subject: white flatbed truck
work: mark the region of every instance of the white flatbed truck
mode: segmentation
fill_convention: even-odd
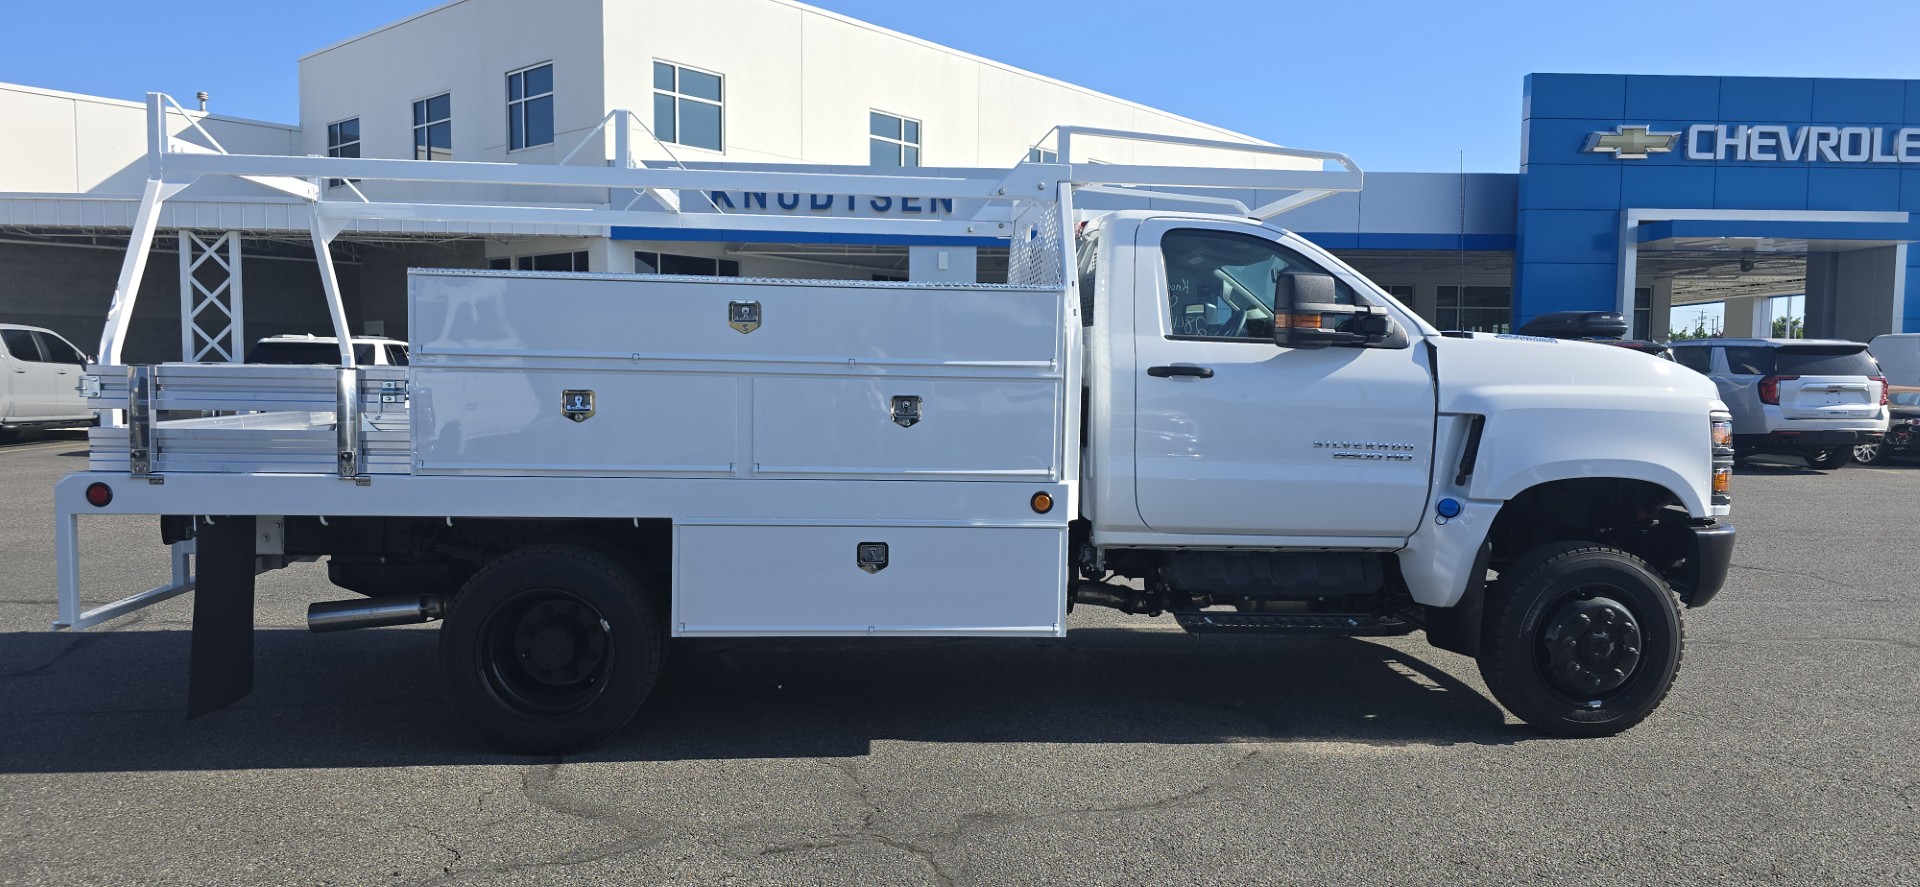
[[[150,181],[87,393],[112,419],[92,432],[90,464],[57,487],[58,628],[82,629],[187,591],[195,592],[188,713],[212,712],[251,691],[254,576],[292,562],[324,558],[333,584],[363,596],[311,607],[315,631],[442,620],[439,663],[453,704],[482,735],[514,749],[553,752],[608,738],[642,708],[671,637],[882,636],[1061,637],[1075,603],[1172,617],[1191,632],[1425,633],[1434,645],[1475,657],[1498,701],[1539,730],[1570,736],[1610,735],[1640,722],[1666,697],[1681,660],[1683,606],[1703,606],[1722,588],[1729,562],[1730,420],[1709,379],[1672,363],[1603,345],[1438,331],[1338,259],[1268,221],[1290,207],[1361,185],[1360,171],[1338,154],[1064,128],[1059,162],[995,170],[848,173],[635,167],[587,167],[234,155],[165,136],[165,97],[153,96]],[[358,367],[344,346],[338,367],[120,363],[121,346],[162,204],[188,180],[233,175],[306,199],[337,342],[352,341],[325,245],[352,219],[528,220],[819,232],[995,233],[1009,240],[1009,284],[890,283],[451,270],[409,272],[411,366]],[[156,515],[175,558],[170,582],[87,610],[79,588],[80,518],[94,514]],[[672,199],[731,189],[800,194],[921,194],[966,208],[952,217],[900,220],[689,211]],[[570,187],[599,193],[606,205],[583,208],[324,199],[323,179]],[[1341,169],[1225,169],[1074,163],[1071,140],[1092,136],[1330,162]],[[1229,207],[1224,213],[1077,210],[1076,198],[1116,193]],[[1256,209],[1207,192],[1223,188],[1278,196]]]

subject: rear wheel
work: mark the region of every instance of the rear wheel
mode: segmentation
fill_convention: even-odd
[[[1595,543],[1571,542],[1546,545],[1524,554],[1509,565],[1489,595],[1479,668],[1495,698],[1512,713],[1544,732],[1572,738],[1614,735],[1638,724],[1663,702],[1677,675],[1682,655],[1683,625],[1676,597],[1664,579],[1636,557],[1620,549]]]
[[[1803,457],[1809,466],[1816,469],[1829,470],[1841,468],[1854,459],[1854,447],[1841,447],[1827,449],[1811,450],[1803,453]]]
[[[440,638],[441,667],[454,706],[478,732],[497,743],[521,751],[550,754],[577,750],[604,740],[624,726],[639,709],[659,675],[664,649],[661,624],[647,590],[639,579],[613,559],[580,545],[532,545],[497,559],[476,573],[452,600]]]

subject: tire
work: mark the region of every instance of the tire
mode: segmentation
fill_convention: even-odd
[[[1559,736],[1588,738],[1614,735],[1639,724],[1663,702],[1677,676],[1683,655],[1684,627],[1677,597],[1664,579],[1638,558],[1618,548],[1590,542],[1565,542],[1541,546],[1514,560],[1489,592],[1479,669],[1493,695],[1509,711],[1540,731]]]
[[[1843,447],[1838,448],[1805,451],[1802,454],[1809,467],[1824,470],[1832,470],[1842,468],[1854,459],[1854,447]]]
[[[1889,455],[1882,442],[1876,442],[1857,444],[1852,448],[1852,460],[1861,465],[1868,465],[1883,464],[1888,461]]]
[[[539,543],[497,558],[470,578],[451,601],[439,641],[441,668],[453,707],[478,733],[503,746],[527,753],[558,754],[586,748],[612,736],[633,718],[659,677],[665,648],[662,625],[646,585],[615,559],[583,546]]]
[[[5,444],[10,443],[18,439],[20,435],[19,429],[9,428],[0,428],[0,444]]]

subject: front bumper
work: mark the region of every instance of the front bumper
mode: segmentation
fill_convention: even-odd
[[[1702,607],[1712,600],[1724,586],[1729,573],[1736,532],[1733,525],[1723,522],[1710,522],[1690,527],[1693,535],[1692,548],[1682,572],[1680,593],[1683,601],[1691,608]]]

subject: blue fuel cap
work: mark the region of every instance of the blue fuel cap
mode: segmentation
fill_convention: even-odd
[[[1441,517],[1450,519],[1458,516],[1463,510],[1461,503],[1451,498],[1443,498],[1436,504],[1436,511]]]

